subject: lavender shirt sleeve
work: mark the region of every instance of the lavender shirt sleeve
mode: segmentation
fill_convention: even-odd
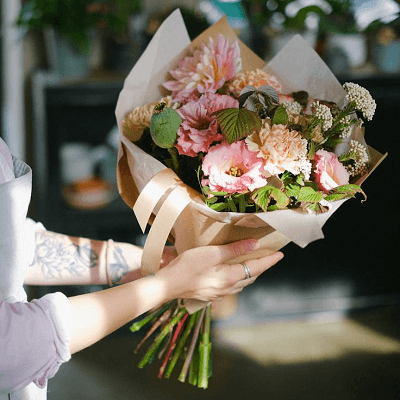
[[[12,157],[10,152],[5,142],[0,138],[0,184],[2,184],[14,178],[15,176],[13,170],[13,166]]]
[[[0,391],[14,391],[22,388],[33,382],[40,388],[45,387],[47,379],[53,377],[62,363],[68,361],[71,357],[69,346],[70,336],[70,328],[72,316],[69,300],[61,292],[46,295],[39,299],[28,303],[19,302],[15,303],[0,302]]]

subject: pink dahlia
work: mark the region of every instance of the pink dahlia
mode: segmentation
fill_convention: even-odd
[[[223,136],[219,132],[217,119],[210,114],[216,111],[228,108],[238,108],[238,101],[229,96],[210,93],[205,93],[199,100],[189,102],[177,110],[183,120],[178,131],[178,138],[176,146],[178,150],[179,154],[195,157],[201,152],[207,152],[212,143],[223,140]]]
[[[202,166],[203,174],[209,178],[202,180],[202,185],[210,187],[211,191],[224,191],[228,193],[244,193],[264,186],[268,183],[262,175],[263,167],[263,161],[258,158],[256,153],[249,151],[244,141],[237,141],[230,145],[226,142],[214,146],[210,148],[208,154],[204,157]]]
[[[210,37],[208,45],[202,44],[201,48],[194,51],[193,56],[184,58],[178,65],[177,69],[170,71],[170,73],[174,79],[163,84],[163,86],[172,92],[173,100],[181,103],[185,103],[198,97],[203,93],[214,93],[223,86],[225,82],[233,79],[242,67],[239,44],[236,40],[231,46],[223,35],[219,35],[216,44]]]

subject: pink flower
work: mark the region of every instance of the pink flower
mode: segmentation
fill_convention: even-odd
[[[255,153],[248,150],[244,141],[237,141],[230,145],[226,142],[211,147],[208,153],[203,160],[202,169],[204,174],[208,179],[202,179],[202,185],[210,187],[211,191],[224,191],[228,193],[244,193],[264,186],[268,183],[262,175],[263,167],[263,161],[259,159]]]
[[[210,146],[213,142],[217,142],[223,140],[223,135],[219,133],[218,129],[219,125],[217,119],[211,115],[214,112],[222,109],[239,107],[238,101],[228,96],[209,93],[205,93],[199,100],[189,102],[177,110],[183,120],[178,131],[178,138],[176,146],[178,150],[179,154],[195,157],[201,152],[207,152]]]
[[[324,150],[318,150],[315,155],[314,158],[316,165],[315,169],[316,181],[318,184],[320,189],[327,193],[332,189],[338,186],[344,185],[349,183],[349,174],[345,167],[340,162],[335,154]]]
[[[242,67],[239,44],[236,40],[231,46],[223,35],[218,35],[216,46],[212,38],[209,39],[208,45],[202,44],[201,50],[195,50],[193,56],[184,58],[178,65],[177,69],[170,71],[170,73],[174,79],[163,84],[163,86],[172,92],[173,100],[181,103],[185,103],[198,97],[203,93],[214,93],[223,86],[225,82],[233,79]]]

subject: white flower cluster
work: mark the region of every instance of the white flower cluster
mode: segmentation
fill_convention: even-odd
[[[369,156],[366,147],[357,141],[352,139],[350,142],[350,151],[354,156],[354,163],[346,166],[347,171],[349,172],[350,176],[362,175],[367,172],[367,165],[369,161]]]
[[[342,131],[339,137],[343,139],[348,138],[350,135],[352,131],[351,125],[346,127],[342,130]],[[351,120],[351,119],[350,115],[347,115],[339,121],[342,124],[349,124]]]
[[[329,107],[319,103],[319,101],[315,101],[312,105],[315,111],[313,113],[315,117],[322,121],[322,127],[323,131],[327,131],[331,127],[333,122],[333,118],[330,110]]]
[[[376,103],[370,94],[368,90],[355,83],[347,82],[343,86],[347,94],[346,98],[347,98],[349,102],[354,102],[355,104],[356,110],[361,111],[367,120],[372,120],[376,109]]]
[[[304,178],[305,180],[309,180],[311,175],[312,169],[312,165],[310,161],[307,157],[308,148],[307,150],[308,143],[307,139],[302,139],[302,151],[299,158],[300,165],[299,166],[299,171],[304,174]]]
[[[295,114],[300,114],[302,109],[301,104],[295,101],[293,102],[285,101],[287,102],[283,102],[282,104],[285,108],[288,113]]]

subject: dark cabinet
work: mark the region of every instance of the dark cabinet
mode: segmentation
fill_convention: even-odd
[[[104,240],[110,238],[121,241],[134,242],[140,233],[133,211],[122,201],[115,187],[112,202],[101,208],[89,210],[73,208],[65,200],[62,195],[62,172],[60,150],[67,143],[85,143],[92,147],[106,144],[107,136],[116,125],[115,110],[119,93],[122,88],[123,82],[122,78],[90,79],[75,82],[62,80],[52,73],[39,71],[32,77],[32,90],[34,123],[33,129],[33,207],[35,219],[43,223],[47,229],[75,236],[81,236]],[[115,157],[110,160],[114,165],[116,161],[116,149],[109,149],[115,152]],[[107,166],[115,170],[116,165]]]

